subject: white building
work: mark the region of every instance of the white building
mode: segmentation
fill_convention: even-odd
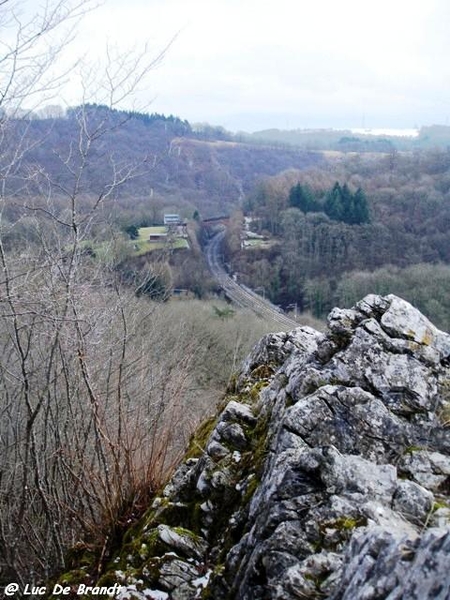
[[[181,219],[179,215],[177,214],[164,214],[164,225],[167,226],[176,226],[181,224]]]

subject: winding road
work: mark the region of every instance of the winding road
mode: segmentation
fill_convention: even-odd
[[[221,251],[220,247],[225,235],[226,231],[221,231],[211,238],[205,250],[207,261],[212,274],[217,282],[221,287],[228,298],[238,306],[249,309],[259,316],[265,319],[274,321],[281,325],[288,330],[295,328],[301,325],[286,315],[278,308],[265,299],[248,288],[237,283],[229,276],[225,270],[221,261]]]

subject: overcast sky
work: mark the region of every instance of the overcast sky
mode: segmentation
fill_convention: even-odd
[[[450,0],[273,0],[106,0],[102,6],[86,16],[76,43],[81,48],[89,48],[89,56],[94,57],[104,51],[107,41],[118,46],[120,52],[132,47],[140,49],[147,41],[154,56],[176,35],[160,66],[152,72],[136,99],[146,110],[175,114],[192,122],[207,122],[234,130],[254,131],[266,128],[347,127],[412,127],[436,123],[450,124]]]

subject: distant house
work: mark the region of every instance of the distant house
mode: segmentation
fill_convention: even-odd
[[[180,216],[177,214],[164,214],[164,225],[168,227],[181,225],[182,223]]]
[[[167,232],[151,232],[148,238],[149,243],[150,242],[157,242],[166,241],[168,236]]]

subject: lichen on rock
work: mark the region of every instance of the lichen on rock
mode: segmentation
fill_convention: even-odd
[[[144,598],[146,589],[175,600],[210,598],[217,600],[324,598],[335,600],[418,599],[445,599],[450,597],[450,430],[445,415],[450,377],[450,336],[436,328],[411,305],[397,297],[369,295],[351,309],[334,309],[329,316],[329,330],[324,334],[302,326],[292,332],[266,335],[256,346],[244,364],[222,412],[202,429],[201,435],[161,495],[153,503],[134,534],[140,538],[124,546],[109,566],[109,575],[119,572],[128,598]],[[130,556],[130,548],[141,549]]]

